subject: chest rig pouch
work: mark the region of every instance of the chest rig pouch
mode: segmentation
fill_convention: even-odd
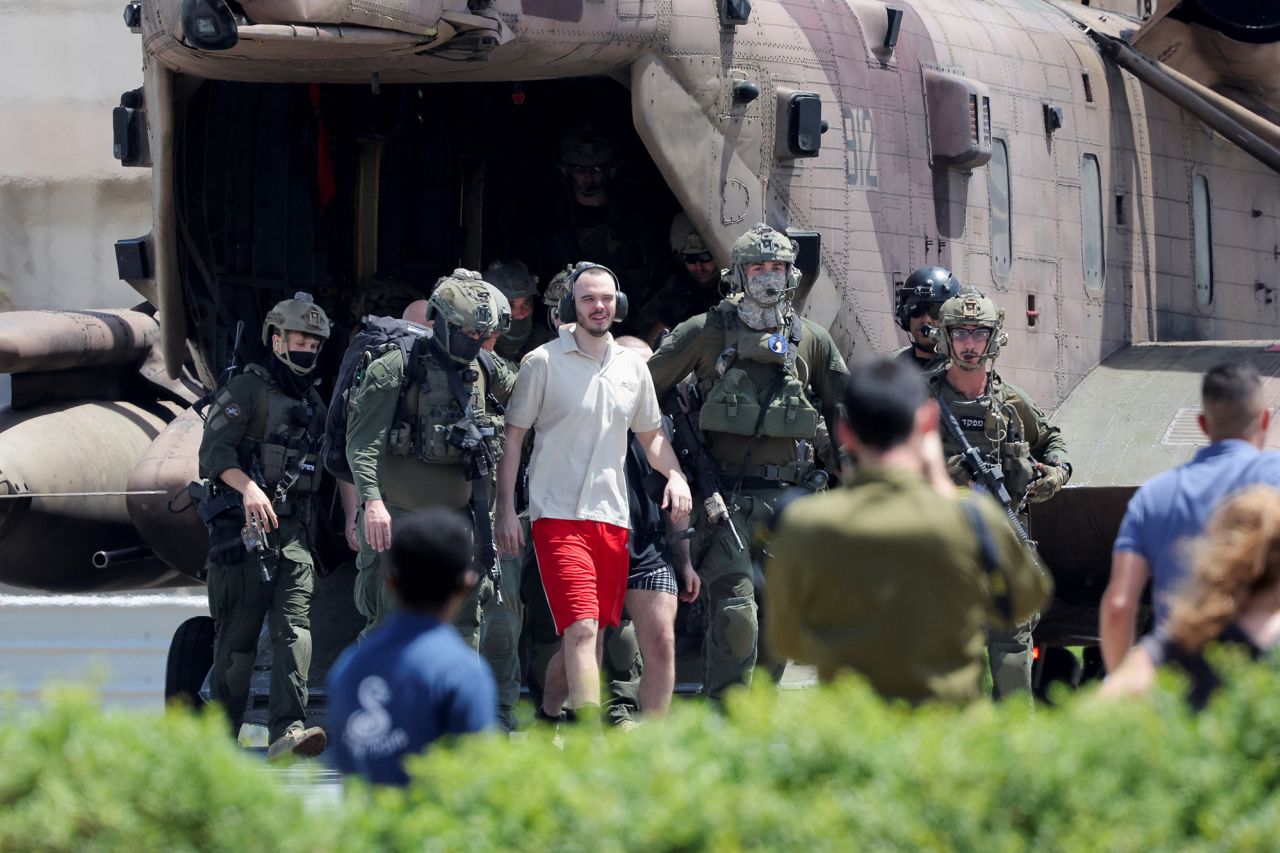
[[[957,400],[948,403],[971,445],[979,450],[989,463],[998,464],[1004,476],[1006,487],[1015,504],[1020,501],[1033,477],[1034,465],[1025,436],[1020,415],[1015,407],[1007,401],[997,380],[993,379],[989,395],[974,401]],[[959,453],[959,447],[953,450],[948,446],[947,453]]]
[[[717,361],[718,377],[711,386],[700,411],[700,428],[704,431],[749,436],[757,435],[780,438],[811,439],[816,435],[819,414],[806,393],[796,368],[799,344],[802,338],[802,323],[793,317],[786,332],[762,332],[748,328],[739,322],[733,304],[722,303],[711,315],[720,317],[725,327],[725,347]],[[772,366],[774,372],[758,369],[755,365]]]
[[[298,475],[289,492],[308,493],[318,490],[323,472],[318,453],[318,435],[311,435],[311,430],[323,427],[316,422],[320,399],[315,389],[309,389],[306,400],[300,401],[285,394],[270,378],[270,373],[256,364],[245,368],[264,379],[263,396],[255,410],[249,433],[261,437],[257,442],[256,454],[263,479],[272,487],[288,479],[296,469]]]
[[[466,413],[445,372],[453,366],[441,367],[432,353],[413,356],[419,362],[420,380],[408,379],[402,415],[388,437],[388,448],[391,455],[413,457],[427,464],[464,464],[476,447],[476,442],[483,442],[491,448],[501,445],[500,428],[495,418],[485,413],[485,396],[487,377],[484,370],[477,371],[477,377],[465,386],[470,413]]]

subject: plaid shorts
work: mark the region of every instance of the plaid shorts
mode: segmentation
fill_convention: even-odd
[[[628,591],[634,590],[664,592],[675,596],[679,594],[679,586],[674,568],[669,562],[662,560],[639,565],[633,563],[629,570],[626,587]]]

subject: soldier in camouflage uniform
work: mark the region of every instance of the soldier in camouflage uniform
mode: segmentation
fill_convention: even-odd
[[[568,130],[561,136],[556,157],[556,165],[570,194],[562,227],[548,238],[541,248],[544,260],[541,270],[549,274],[587,257],[617,273],[633,304],[645,304],[651,289],[651,256],[641,235],[646,233],[645,223],[630,214],[627,205],[616,196],[619,156],[614,142],[595,128],[583,127]],[[631,330],[634,319],[621,321],[615,331]]]
[[[538,278],[530,273],[527,267],[518,261],[492,263],[484,273],[486,281],[499,289],[510,303],[512,320],[510,328],[496,339],[493,351],[499,356],[517,366],[525,354],[551,339],[551,332],[544,324],[536,322],[534,307],[539,295],[537,286]]]
[[[1026,503],[1051,499],[1069,480],[1072,468],[1061,432],[1026,393],[1004,380],[990,367],[1008,338],[1002,329],[1005,314],[993,301],[973,289],[946,300],[939,313],[938,353],[949,361],[926,376],[932,395],[948,404],[969,441],[990,464],[1000,465],[1015,510],[1021,512]],[[989,654],[996,698],[1031,688],[1031,634],[1035,619],[1017,626],[1012,632],[994,629],[989,632]],[[942,435],[949,473],[957,484],[968,485],[971,479],[961,457],[962,449],[944,428]]]
[[[931,370],[942,365],[946,360],[938,354],[936,340],[930,332],[937,327],[939,311],[943,302],[962,291],[960,281],[952,272],[942,267],[923,267],[914,271],[897,291],[895,298],[895,317],[899,326],[910,336],[910,344],[892,353],[892,357],[913,363],[923,370]]]
[[[721,299],[721,274],[708,245],[693,227],[687,215],[682,212],[673,219],[670,234],[670,246],[676,261],[684,268],[682,272],[669,278],[641,308],[639,325],[642,339],[651,347],[655,347],[660,336],[685,320],[714,308]]]
[[[318,755],[326,746],[326,734],[318,727],[304,728],[311,652],[310,608],[315,579],[309,531],[313,520],[312,496],[320,484],[319,442],[323,434],[325,407],[312,374],[320,347],[330,334],[330,320],[306,293],[278,303],[266,316],[262,335],[273,356],[266,364],[251,364],[216,395],[209,411],[199,453],[199,472],[210,484],[209,500],[219,500],[227,508],[211,520],[211,551],[206,569],[209,605],[215,624],[214,660],[210,681],[213,699],[224,707],[236,735],[243,721],[261,628],[266,617],[273,650],[269,706],[269,759],[285,754]],[[255,540],[262,540],[277,553],[246,550]]]
[[[787,297],[799,280],[794,242],[766,225],[757,225],[733,244],[729,279],[737,292],[712,310],[679,324],[648,363],[660,398],[692,371],[704,396],[699,420],[722,478],[722,488],[737,532],[744,544],[773,514],[779,496],[793,486],[813,482],[813,443],[821,414],[832,427],[848,370],[827,329],[797,315]],[[717,700],[733,684],[749,685],[757,657],[758,621],[753,567],[749,550],[740,550],[725,527],[709,523],[700,510],[692,550],[708,606],[705,690]]]
[[[491,333],[509,328],[510,310],[504,296],[474,272],[460,269],[438,282],[425,311],[433,333],[417,342],[406,365],[398,347],[392,347],[357,370],[350,400],[346,452],[357,495],[359,545],[355,594],[357,609],[367,618],[366,634],[389,612],[391,603],[381,567],[382,554],[389,546],[394,518],[427,506],[446,506],[471,515],[472,481],[482,474],[467,467],[481,448],[467,450],[460,444],[477,433],[495,461],[501,454],[501,431],[492,400],[504,405],[512,386],[508,373],[491,368],[487,352],[482,360],[480,347]],[[459,632],[474,646],[478,644],[479,622],[478,604],[473,599],[459,617]]]

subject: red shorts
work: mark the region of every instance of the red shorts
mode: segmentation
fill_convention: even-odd
[[[558,635],[574,622],[586,619],[597,619],[601,627],[620,625],[629,567],[628,529],[602,522],[543,518],[532,522],[532,539],[539,571]]]

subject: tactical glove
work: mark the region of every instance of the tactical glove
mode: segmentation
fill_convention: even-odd
[[[1038,503],[1048,500],[1058,493],[1068,480],[1068,472],[1064,468],[1054,465],[1046,465],[1042,463],[1036,463],[1037,478],[1027,487],[1027,498],[1032,503]]]
[[[967,486],[972,481],[972,476],[966,464],[963,454],[956,454],[946,458],[946,467],[947,473],[950,478],[956,485]]]

